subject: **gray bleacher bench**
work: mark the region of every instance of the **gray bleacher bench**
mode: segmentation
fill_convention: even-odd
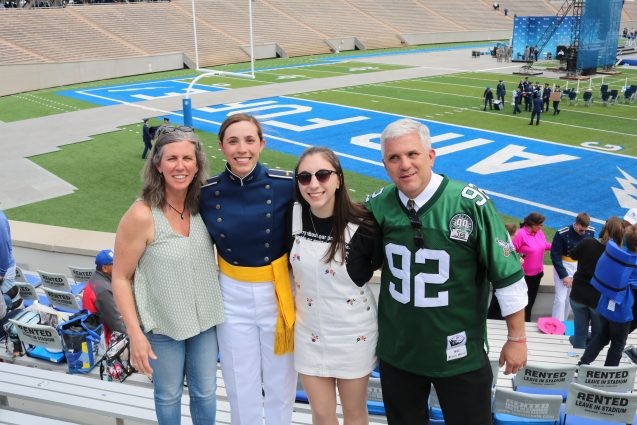
[[[40,416],[4,409],[0,408],[0,425],[23,425],[27,424],[48,425],[80,425],[75,422],[71,422],[48,418]]]
[[[23,400],[36,401],[40,406],[45,405],[57,406],[75,412],[82,411],[87,413],[87,417],[97,415],[115,418],[118,425],[125,424],[127,420],[144,423],[155,424],[156,420],[152,387],[148,388],[98,380],[87,377],[67,374],[8,363],[0,362],[0,406],[10,406],[10,400],[14,398]],[[182,402],[182,425],[192,425],[187,397],[183,397]]]

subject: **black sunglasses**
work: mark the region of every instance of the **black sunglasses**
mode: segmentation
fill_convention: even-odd
[[[296,177],[297,181],[302,185],[307,185],[311,182],[312,176],[315,176],[319,183],[323,183],[327,182],[332,174],[338,174],[338,171],[323,169],[321,169],[314,173],[310,173],[306,171],[297,174]]]
[[[421,232],[422,228],[422,224],[414,208],[408,208],[408,217],[410,221],[411,226],[415,233],[413,240],[416,247],[420,249],[424,247],[424,239]]]

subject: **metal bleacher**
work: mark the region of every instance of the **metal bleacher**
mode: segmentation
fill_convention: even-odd
[[[535,14],[554,14],[552,8],[545,0],[503,1],[498,12],[489,3],[478,0],[408,0],[400,2],[363,0],[298,0],[293,2],[282,0],[269,0],[253,3],[255,43],[278,43],[289,56],[328,53],[327,39],[342,37],[355,37],[369,49],[401,46],[399,35],[409,33],[436,33],[442,41],[460,31],[506,30],[512,28],[512,13],[524,14],[522,7],[532,8]],[[182,52],[192,59],[195,55],[191,13],[192,0],[175,0],[168,2],[125,2],[94,5],[69,5],[64,8],[3,9],[0,15],[0,43],[3,53],[0,57],[0,64],[64,62],[137,57]],[[248,44],[247,13],[244,2],[233,0],[211,2],[196,0],[198,38],[201,66],[207,66],[246,61],[248,56],[240,47]],[[506,5],[511,15],[506,18],[502,11]]]

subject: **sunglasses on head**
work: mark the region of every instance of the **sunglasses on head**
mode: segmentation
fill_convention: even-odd
[[[337,171],[324,169],[321,169],[314,173],[310,173],[306,171],[301,172],[296,175],[297,181],[302,185],[307,185],[311,182],[312,176],[315,176],[319,183],[323,183],[327,182],[332,174],[338,174]]]
[[[180,131],[185,133],[190,132],[194,132],[194,129],[190,127],[186,126],[160,126],[158,130],[158,135],[170,133],[177,131]]]

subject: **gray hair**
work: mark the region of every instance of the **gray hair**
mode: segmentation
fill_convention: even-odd
[[[419,122],[409,118],[402,118],[387,125],[380,136],[381,153],[384,157],[386,141],[404,136],[410,134],[418,134],[423,146],[427,151],[431,149],[431,139],[429,130],[427,126]]]
[[[195,154],[198,170],[188,188],[185,203],[185,208],[187,208],[193,213],[198,213],[200,187],[206,181],[207,175],[207,159],[201,143],[194,130],[188,127],[182,127],[162,126],[158,131],[156,142],[152,149],[150,157],[146,162],[142,172],[142,186],[140,198],[148,203],[152,207],[162,208],[166,206],[164,181],[163,177],[159,172],[157,168],[161,161],[163,156],[165,146],[172,143],[184,141],[188,141],[192,143],[195,149]]]

